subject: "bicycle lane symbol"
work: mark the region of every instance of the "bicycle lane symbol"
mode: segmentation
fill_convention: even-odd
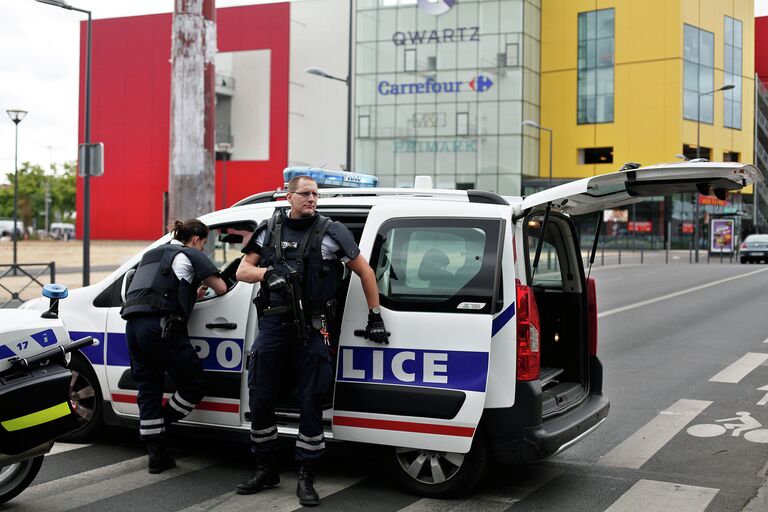
[[[761,428],[762,424],[751,416],[751,413],[742,411],[736,413],[736,417],[715,420],[715,423],[709,424],[698,424],[690,427],[686,430],[691,436],[706,438],[719,436],[729,431],[733,437],[738,437],[743,433],[743,438],[749,441],[757,443],[768,443],[768,429]]]

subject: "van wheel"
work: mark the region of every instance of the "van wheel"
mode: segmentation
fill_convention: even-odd
[[[489,463],[490,453],[485,437],[480,430],[477,430],[470,452],[466,454],[397,447],[390,449],[387,464],[394,479],[409,492],[423,497],[444,499],[457,497],[469,493],[482,479]]]
[[[77,443],[86,443],[94,441],[103,428],[103,400],[98,380],[90,364],[81,356],[74,353],[69,366],[72,373],[69,389],[70,401],[74,407],[75,412],[80,418],[80,427],[58,438],[59,441]]]
[[[38,473],[43,462],[44,456],[42,455],[37,457],[12,464],[6,466],[0,467],[0,504],[7,502],[16,496],[29,486]]]

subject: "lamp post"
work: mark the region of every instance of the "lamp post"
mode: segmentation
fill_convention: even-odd
[[[700,113],[701,99],[703,96],[712,95],[716,92],[729,90],[735,87],[733,84],[727,84],[716,89],[704,92],[698,93],[697,100],[697,114],[696,118],[697,128],[696,155],[697,159],[701,158],[700,133],[700,124],[701,126]],[[699,261],[699,239],[700,235],[699,230],[699,217],[698,194],[694,193],[695,202],[694,207],[694,243],[695,247],[694,252],[694,259],[697,264]]]
[[[91,175],[90,146],[91,70],[92,26],[92,12],[72,6],[63,0],[35,0],[38,2],[87,14],[87,41],[86,45],[85,90],[84,134],[85,156],[82,173],[84,180],[83,196],[84,200],[83,213],[84,217],[83,226],[83,286],[88,286],[90,279],[90,179]]]
[[[13,242],[13,275],[16,275],[17,257],[17,241],[18,235],[17,231],[18,207],[18,126],[28,112],[16,109],[10,109],[6,111],[9,117],[15,125],[15,156],[14,191],[13,214],[13,225],[11,234]]]
[[[546,128],[531,120],[525,120],[520,124],[524,126],[529,126],[535,128],[540,131],[547,131],[549,134],[549,177],[548,186],[552,188],[552,160],[553,138],[553,133],[552,129]]]
[[[217,146],[217,151],[222,153],[223,156],[222,161],[222,209],[227,207],[227,162],[229,159],[231,154],[232,144],[228,143],[218,143]]]
[[[350,83],[350,75],[345,79],[331,75],[320,68],[310,67],[305,70],[306,73],[342,82],[347,85],[347,115],[346,138],[346,156],[345,171],[352,172],[351,150],[352,108],[352,95]]]

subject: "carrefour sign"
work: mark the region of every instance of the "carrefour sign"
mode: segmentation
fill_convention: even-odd
[[[466,92],[465,84],[470,90],[477,92],[483,92],[491,88],[494,83],[489,77],[483,75],[479,75],[468,82],[458,81],[436,81],[429,76],[423,81],[418,82],[392,83],[386,80],[380,81],[377,87],[378,93],[383,96],[390,95],[429,94],[454,93]]]

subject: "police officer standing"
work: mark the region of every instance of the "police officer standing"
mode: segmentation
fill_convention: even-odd
[[[300,414],[299,431],[295,446],[295,458],[299,463],[297,495],[302,506],[318,505],[320,500],[314,488],[315,469],[325,450],[322,420],[322,399],[332,383],[332,365],[329,350],[328,324],[333,320],[336,292],[342,277],[343,263],[360,277],[369,310],[366,336],[375,342],[388,342],[388,335],[380,314],[378,289],[374,272],[360,252],[350,231],[343,225],[316,213],[318,185],[310,176],[299,176],[289,180],[286,198],[290,206],[290,213],[279,209],[269,221],[262,223],[243,250],[245,254],[237,271],[237,280],[262,283],[256,305],[259,309],[259,332],[250,359],[248,379],[250,397],[252,450],[257,460],[256,472],[252,478],[237,485],[238,494],[252,494],[278,485],[280,480],[276,467],[278,436],[274,408],[283,361],[289,358],[296,371]]]
[[[142,258],[130,284],[121,314],[126,321],[126,336],[131,362],[131,372],[138,389],[137,401],[140,415],[140,437],[147,445],[149,458],[148,471],[154,474],[175,467],[175,461],[165,450],[165,433],[168,426],[190,413],[203,397],[203,371],[202,364],[188,337],[186,324],[198,296],[208,286],[218,294],[226,293],[227,285],[219,276],[218,270],[203,252],[209,230],[205,224],[195,218],[183,222],[176,221],[171,241],[147,252]],[[162,401],[166,371],[178,387],[164,407]]]

